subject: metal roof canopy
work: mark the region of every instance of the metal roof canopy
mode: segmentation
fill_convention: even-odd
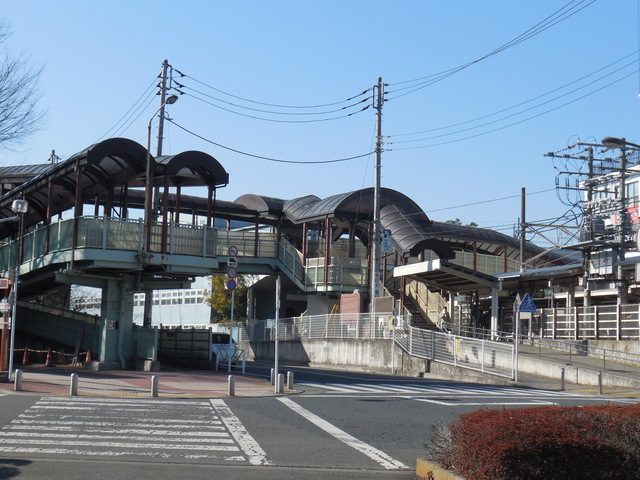
[[[25,167],[13,167],[2,172],[11,179],[11,172],[25,174],[29,172],[39,173],[0,197],[0,218],[14,216],[11,206],[14,199],[25,199],[29,204],[29,208],[24,217],[26,228],[46,219],[47,214],[53,216],[68,210],[74,206],[78,178],[77,169],[79,165],[82,169],[80,190],[83,203],[91,202],[96,196],[125,183],[132,187],[144,185],[144,176],[148,160],[159,167],[154,175],[154,184],[162,185],[167,175],[171,185],[198,186],[206,185],[215,187],[227,185],[229,175],[217,160],[204,152],[188,151],[173,155],[160,157],[158,163],[140,144],[125,138],[111,138],[95,144],[57,164],[37,166],[25,171]],[[18,228],[17,222],[0,223],[0,237],[5,237],[17,232]]]
[[[409,215],[403,208],[396,205],[387,205],[381,209],[381,224],[383,228],[392,231],[392,239],[398,251],[404,256],[416,256],[425,250],[432,250],[440,257],[449,258],[453,258],[455,255],[452,249],[443,241],[432,238],[418,222],[413,215]]]
[[[496,256],[505,256],[509,259],[515,260],[520,258],[520,244],[518,239],[492,230],[475,227],[459,225],[443,222],[433,221],[430,226],[426,228],[427,233],[432,237],[445,239],[452,246],[458,245],[469,247],[474,246],[478,253],[484,253]],[[567,263],[565,255],[554,251],[545,252],[546,250],[530,242],[525,242],[525,258],[539,256],[534,265],[544,265],[550,263]]]
[[[147,155],[146,149],[132,140],[121,138],[113,138],[93,145],[74,155],[65,161],[52,166],[30,180],[18,186],[0,198],[0,218],[14,216],[10,206],[15,199],[28,200],[29,208],[24,218],[26,228],[45,219],[48,213],[52,216],[63,212],[74,206],[77,187],[79,187],[83,199],[93,197],[102,191],[135,177],[145,170]],[[0,223],[0,237],[7,236],[18,231],[17,222]],[[81,185],[77,185],[77,165],[82,168]]]
[[[488,290],[497,285],[499,281],[496,277],[469,269],[449,262],[442,259],[437,259],[393,268],[393,274],[395,278],[403,277],[417,280],[428,284],[439,289],[456,292],[460,292],[478,290]]]
[[[297,198],[285,202],[283,208],[285,214],[292,222],[297,224],[307,222],[320,221],[326,218],[361,219],[373,219],[374,188],[368,188],[331,196],[320,200],[315,194]],[[402,206],[404,210],[415,216],[418,221],[429,223],[429,219],[415,202],[405,195],[392,189],[381,188],[381,207],[388,205],[397,205]]]

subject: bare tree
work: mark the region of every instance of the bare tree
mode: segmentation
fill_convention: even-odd
[[[23,55],[13,56],[5,49],[4,53],[0,53],[0,146],[6,148],[13,143],[19,143],[27,136],[35,132],[42,124],[44,113],[38,106],[40,95],[37,87],[41,69],[35,69],[29,65],[29,59]],[[0,22],[0,44],[4,43],[11,34],[9,26],[6,22]]]

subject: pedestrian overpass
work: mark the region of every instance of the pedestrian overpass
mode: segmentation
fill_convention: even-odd
[[[204,152],[190,151],[156,158],[133,140],[112,138],[91,146],[61,163],[0,168],[0,277],[19,277],[18,296],[21,300],[65,284],[102,288],[101,314],[96,348],[99,361],[124,364],[137,356],[133,340],[133,293],[189,287],[195,277],[226,272],[229,245],[238,247],[238,272],[244,274],[285,274],[302,294],[342,294],[358,290],[366,295],[370,286],[368,253],[372,244],[373,188],[369,188],[321,199],[313,195],[287,200],[248,194],[230,202],[217,199],[217,191],[229,183],[229,175],[217,160]],[[402,288],[391,274],[393,266],[407,264],[411,258],[427,250],[438,256],[442,269],[457,257],[453,250],[474,241],[474,254],[498,255],[506,270],[521,255],[518,240],[495,232],[474,228],[475,238],[465,228],[431,221],[416,203],[398,191],[383,188],[381,192],[381,226],[392,232],[394,252],[386,259],[382,278],[386,286],[395,283],[391,288]],[[487,277],[458,266],[448,270],[471,286],[486,285]],[[562,261],[532,245],[527,245],[527,255],[544,264]],[[14,200],[28,201],[27,212],[10,222]],[[185,195],[183,188],[199,188],[206,196]],[[216,227],[221,220],[226,221],[226,228]],[[245,228],[231,229],[239,221]]]

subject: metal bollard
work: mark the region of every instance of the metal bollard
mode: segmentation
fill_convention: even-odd
[[[159,387],[159,377],[155,375],[151,377],[151,396],[154,397],[158,397]]]
[[[294,372],[290,371],[288,371],[287,374],[287,389],[289,390],[293,390],[294,388]]]
[[[78,374],[73,372],[70,376],[70,396],[77,396],[78,394]]]
[[[228,396],[235,396],[235,375],[229,375],[228,378],[228,393],[227,391]]]
[[[275,385],[275,368],[272,368],[271,370],[270,379],[271,385]]]
[[[602,375],[602,371],[598,371],[598,394],[601,395],[603,394],[603,390]]]
[[[284,374],[278,374],[277,381],[276,390],[275,388],[275,393],[284,393]]]
[[[560,386],[560,390],[563,391],[565,390],[565,369],[563,368],[561,368],[560,379],[561,384]]]
[[[15,377],[14,378],[14,391],[22,391],[22,377],[23,371],[19,369],[16,369],[14,373]]]

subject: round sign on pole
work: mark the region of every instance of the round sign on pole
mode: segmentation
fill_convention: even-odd
[[[231,257],[236,257],[238,254],[238,248],[235,246],[229,246],[228,251],[228,255]]]
[[[229,279],[226,284],[226,286],[227,290],[231,291],[235,290],[237,285],[236,280],[232,279]]]
[[[237,271],[235,267],[229,267],[227,271],[227,274],[229,278],[233,278],[237,276]]]

